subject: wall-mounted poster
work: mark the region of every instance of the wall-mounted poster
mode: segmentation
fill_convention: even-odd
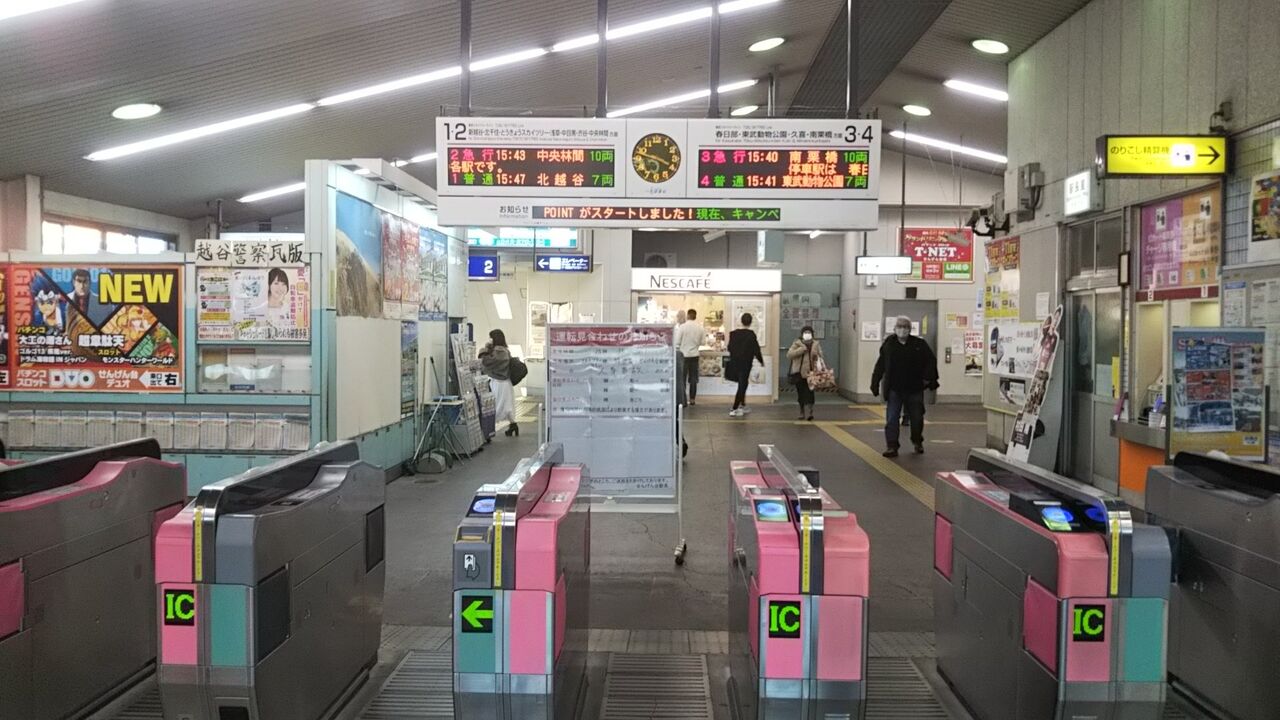
[[[419,269],[418,274],[419,290],[418,319],[425,321],[444,321],[447,315],[448,239],[443,233],[429,228],[420,228],[418,246]]]
[[[417,397],[417,372],[419,356],[418,341],[419,334],[417,321],[402,321],[401,346],[401,369],[400,373],[401,385],[401,414],[403,418],[414,414]]]
[[[1221,196],[1220,185],[1142,207],[1140,229],[1140,268],[1138,290],[1149,300],[1215,296],[1218,292],[1221,239]]]
[[[985,248],[986,252],[987,270],[984,290],[983,317],[988,322],[1007,319],[1017,320],[1020,316],[1019,310],[1020,276],[1020,240],[1017,236],[987,241]]]
[[[1008,321],[990,322],[987,327],[987,371],[995,375],[1028,379],[1032,377],[1037,359],[1037,344],[1040,338],[1040,323],[1024,323]]]
[[[311,291],[307,267],[285,267],[281,268],[199,268],[197,272],[197,318],[199,340],[289,341],[304,342],[310,340],[310,305]]]
[[[1028,461],[1042,407],[1047,394],[1057,348],[1060,340],[1059,329],[1064,309],[1060,304],[1054,312],[1038,324],[1035,346],[1035,364],[1026,392],[1022,409],[1015,418],[1013,431],[1007,449],[1007,456],[1023,461]]]
[[[1173,328],[1171,339],[1173,377],[1172,418],[1169,453],[1220,450],[1238,459],[1264,460],[1266,447],[1263,417],[1266,406],[1264,370],[1266,338],[1266,330],[1247,328]]]
[[[965,362],[964,375],[970,377],[983,377],[984,342],[983,331],[970,329],[965,331],[963,340],[964,344],[964,358]]]
[[[383,265],[383,228],[381,214],[373,205],[343,193],[337,193],[335,203],[336,245],[336,303],[338,316],[383,317],[383,297],[382,275]]]
[[[9,335],[7,323],[6,293],[7,267],[0,264],[0,389],[8,388],[10,384],[11,372],[9,361]]]
[[[385,212],[379,212],[381,223],[382,251],[383,316],[389,319],[408,319],[413,317],[412,312],[418,305],[414,276],[418,266],[417,257],[419,249],[419,227],[412,222]]]
[[[1251,242],[1262,242],[1280,239],[1280,171],[1270,171],[1254,178],[1252,183],[1251,226]]]
[[[93,391],[182,391],[183,383],[181,352],[182,297],[182,265],[124,265],[16,264],[9,267],[7,287],[11,323],[9,353],[12,363],[12,386],[14,390]]]
[[[912,275],[898,277],[898,282],[973,282],[974,244],[973,230],[969,228],[903,228],[900,237],[900,254],[912,258]]]

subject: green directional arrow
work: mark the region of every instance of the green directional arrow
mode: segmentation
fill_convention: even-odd
[[[465,632],[474,632],[491,633],[494,618],[493,601],[492,597],[470,597],[464,596],[462,600],[464,605],[461,615],[466,624],[461,628]]]

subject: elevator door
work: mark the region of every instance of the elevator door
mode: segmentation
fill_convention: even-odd
[[[1121,316],[1122,296],[1118,289],[1082,291],[1070,294],[1067,317],[1068,356],[1063,366],[1067,370],[1068,416],[1064,421],[1065,457],[1068,463],[1068,475],[1112,493],[1118,492],[1118,441],[1110,434],[1110,419],[1114,413],[1121,349]]]

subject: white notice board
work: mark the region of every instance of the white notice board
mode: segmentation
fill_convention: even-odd
[[[566,463],[582,463],[587,467],[592,496],[620,502],[669,503],[678,500],[676,439],[676,377],[674,327],[636,324],[568,324],[547,327],[547,387],[548,441],[562,443]]]

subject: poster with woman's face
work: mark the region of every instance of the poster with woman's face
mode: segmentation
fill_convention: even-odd
[[[215,268],[201,268],[198,277],[198,323],[201,339],[297,341],[308,341],[310,337],[310,287],[308,269],[304,267],[282,268],[239,268],[230,270]]]

